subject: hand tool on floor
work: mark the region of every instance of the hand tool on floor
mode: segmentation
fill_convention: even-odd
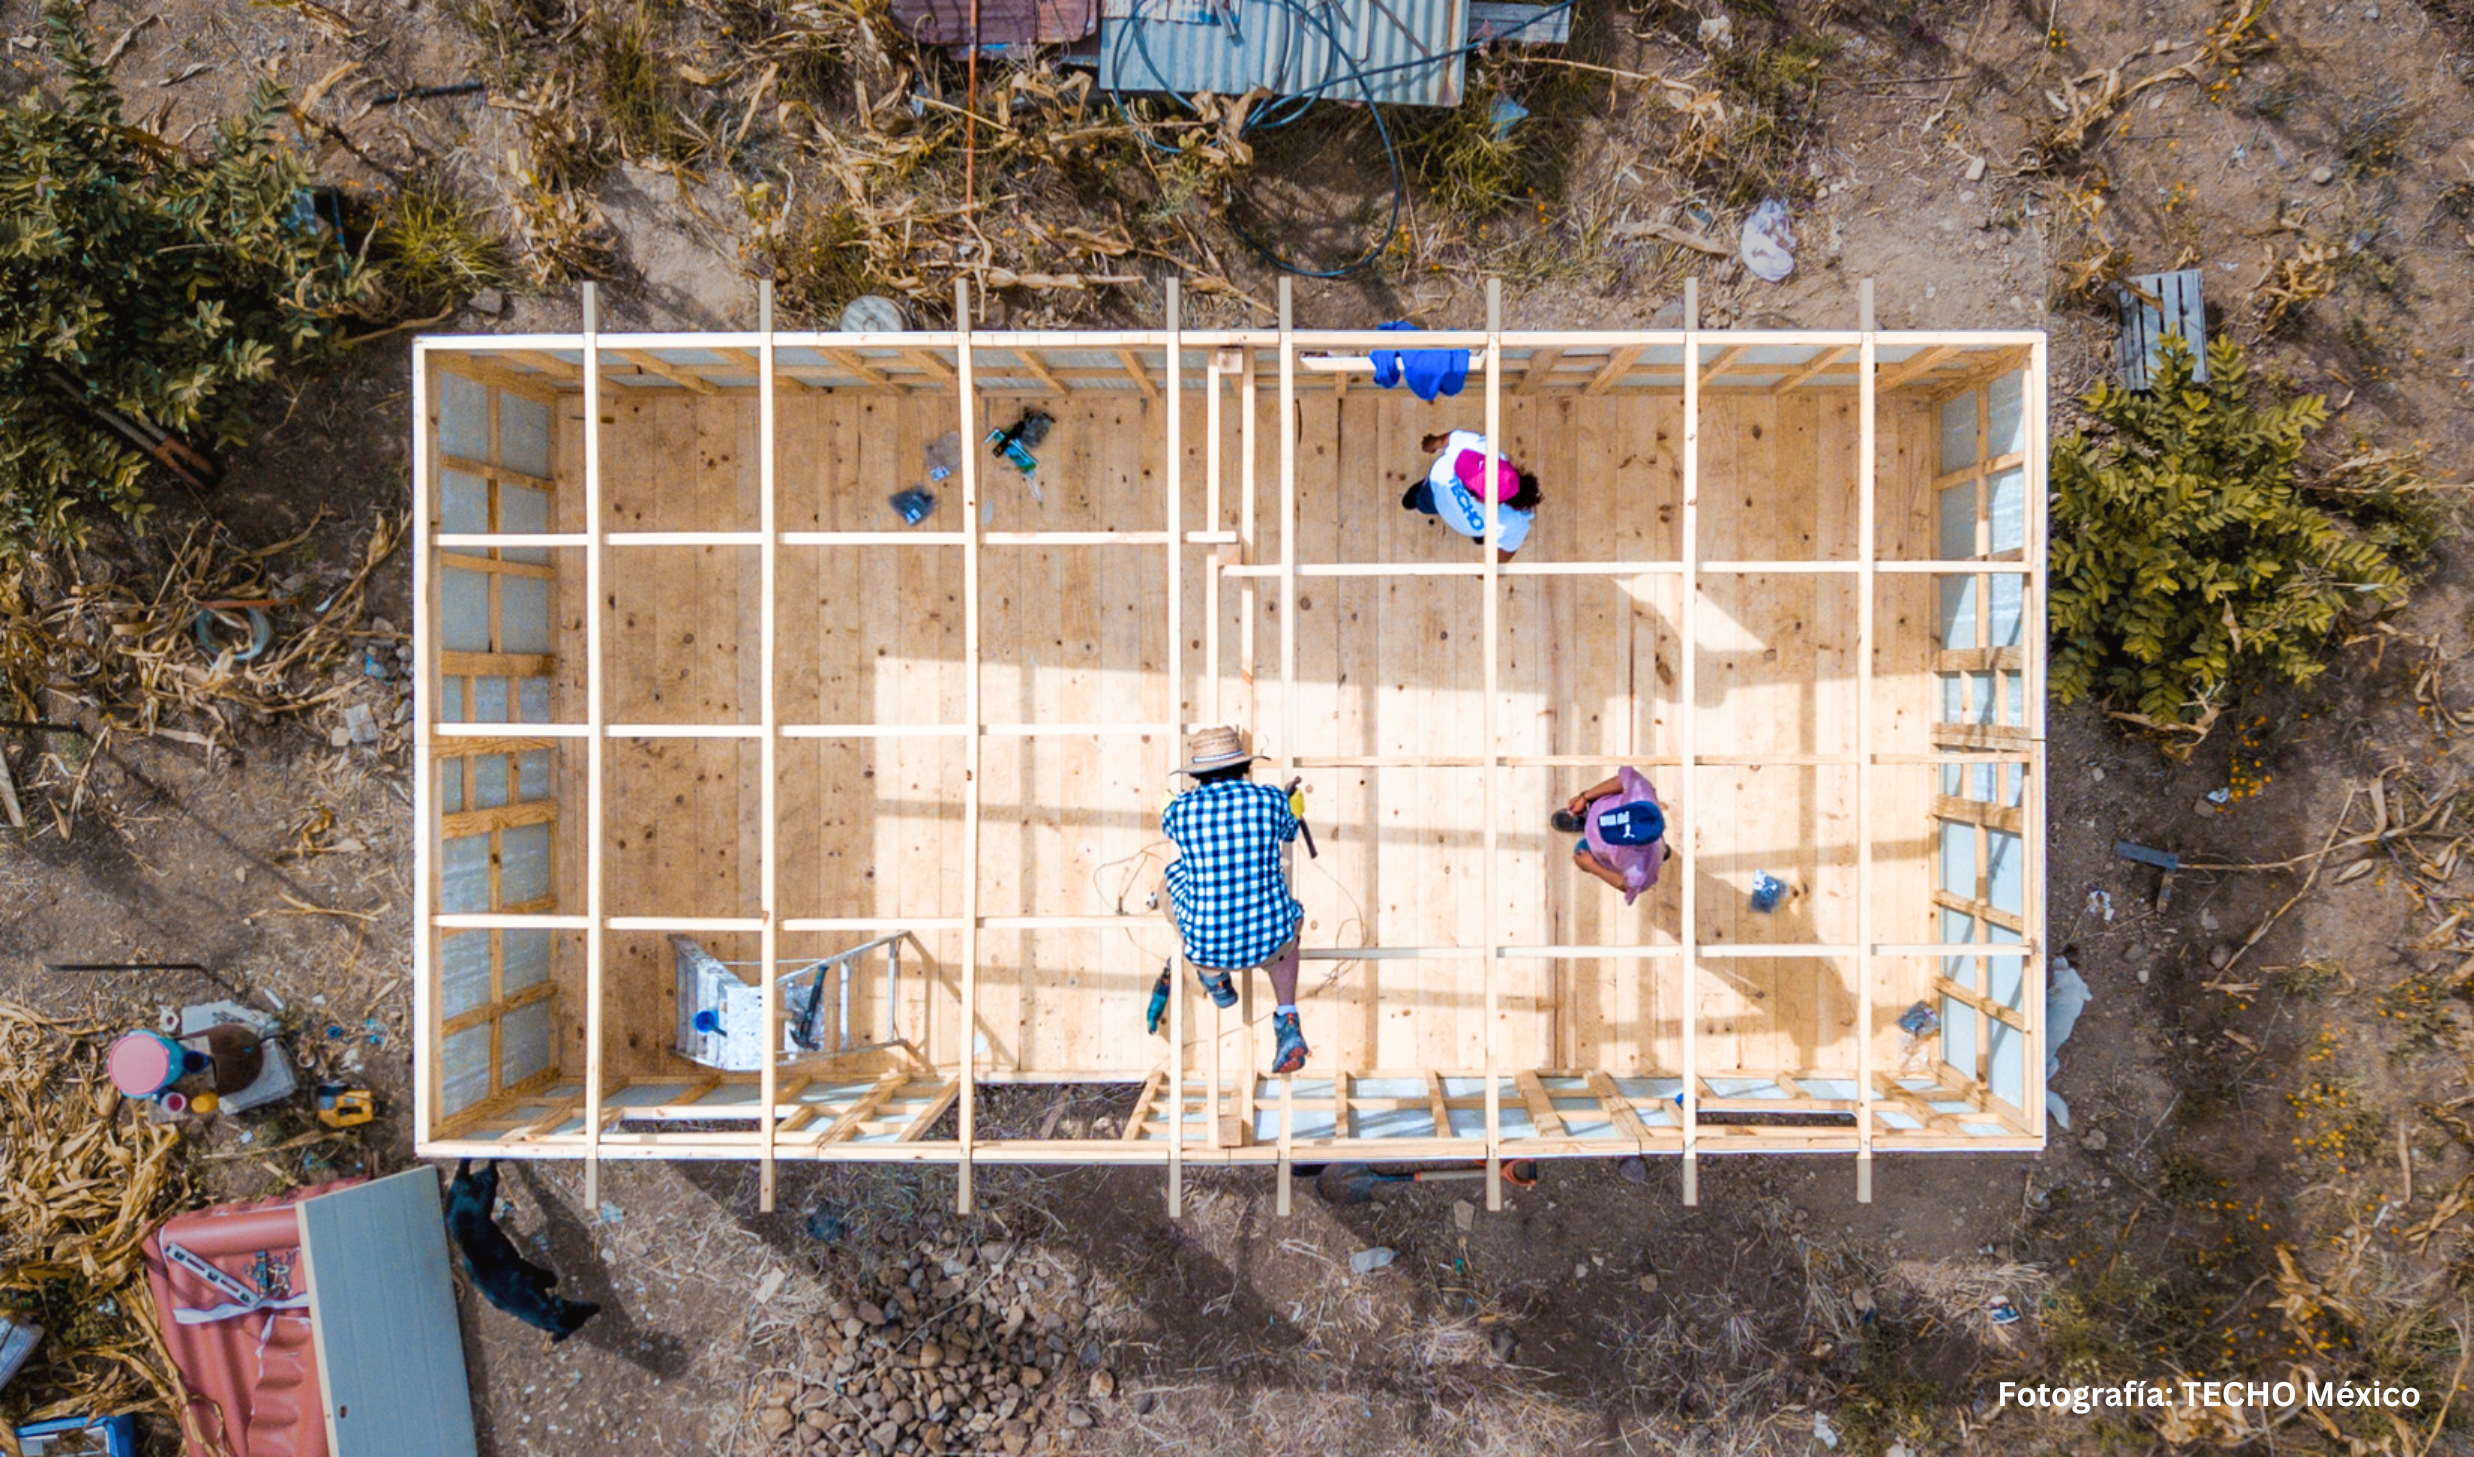
[[[1327,1166],[1317,1178],[1317,1191],[1329,1202],[1343,1206],[1372,1202],[1379,1187],[1391,1184],[1479,1181],[1485,1178],[1484,1164],[1438,1169],[1389,1172],[1364,1164],[1340,1163]],[[1528,1159],[1508,1159],[1500,1162],[1502,1182],[1517,1188],[1533,1188],[1537,1181],[1537,1161]]]
[[[2175,876],[2182,864],[2177,853],[2158,850],[2126,841],[2117,841],[2112,850],[2117,857],[2158,868],[2160,873],[2157,891],[2153,902],[2155,909],[2162,913],[2168,906],[2173,894]]]
[[[1319,853],[1310,829],[1304,818],[1304,798],[1301,787],[1302,776],[1290,780],[1285,790],[1292,815],[1298,820],[1301,833],[1310,859],[1319,858]]]

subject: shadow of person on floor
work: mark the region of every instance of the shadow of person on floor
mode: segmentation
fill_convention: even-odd
[[[543,1179],[531,1161],[512,1161],[499,1167],[514,1169],[514,1176],[542,1212],[549,1267],[560,1276],[559,1293],[571,1299],[588,1300],[600,1305],[600,1312],[577,1332],[574,1340],[604,1349],[659,1378],[684,1375],[693,1361],[684,1343],[671,1334],[643,1327],[621,1301],[586,1223],[587,1215],[579,1213],[556,1188]]]

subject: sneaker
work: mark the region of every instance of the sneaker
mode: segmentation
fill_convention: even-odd
[[[1401,504],[1404,509],[1413,510],[1420,510],[1420,488],[1421,484],[1414,484],[1405,491],[1401,499]]]
[[[1302,1035],[1299,1017],[1295,1014],[1275,1014],[1273,1021],[1276,1037],[1275,1061],[1271,1071],[1273,1075],[1287,1075],[1296,1073],[1303,1068],[1310,1054],[1310,1050]]]
[[[1196,967],[1197,978],[1217,1008],[1225,1009],[1236,1006],[1239,999],[1231,974],[1224,970],[1213,971],[1205,968]]]

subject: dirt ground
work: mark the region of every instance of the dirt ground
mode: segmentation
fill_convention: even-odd
[[[1410,1186],[1352,1208],[1301,1195],[1284,1221],[1265,1176],[1195,1176],[1184,1219],[1169,1221],[1155,1174],[988,1169],[974,1218],[956,1220],[944,1172],[786,1167],[777,1214],[758,1215],[752,1172],[705,1166],[610,1165],[593,1208],[569,1167],[510,1167],[511,1226],[604,1315],[560,1347],[461,1295],[484,1452],[795,1451],[763,1439],[763,1411],[832,1306],[920,1249],[1017,1248],[1001,1276],[1053,1318],[1052,1383],[1077,1395],[1040,1428],[1082,1452],[1809,1452],[1819,1425],[1854,1450],[2149,1450],[2148,1426],[1993,1411],[1991,1382],[2087,1362],[2083,1376],[2247,1375],[2297,1359],[2267,1305],[2276,1244],[2321,1251],[2366,1225],[2374,1264],[2451,1309],[2462,1233],[2401,1242],[2470,1168],[2465,1146],[2412,1108],[2470,1093],[2449,1038],[2399,1056],[2397,986],[2465,960],[2463,933],[2428,938],[2435,901],[2398,865],[2294,895],[2301,869],[2186,874],[2160,910],[2153,873],[2112,856],[2122,838],[2221,863],[2281,862],[2371,824],[2368,784],[2454,784],[2467,766],[2414,700],[2419,667],[2465,661],[2474,564],[2446,538],[2413,602],[2306,691],[2258,694],[2178,765],[2085,706],[2052,715],[2050,938],[2094,990],[2054,1084],[2072,1118],[2041,1157],[1894,1159],[1864,1206],[1840,1161],[1716,1160],[1688,1210],[1663,1164],[1640,1186],[1602,1165],[1561,1167],[1462,1224],[1469,1185]],[[2474,167],[2466,33],[2439,3],[2278,7],[2278,46],[2213,94],[2206,79],[2153,88],[2065,165],[2034,165],[2062,78],[2205,32],[2215,5],[1828,6],[1823,123],[1804,149],[1798,270],[1779,286],[1640,237],[1591,244],[1591,266],[1507,286],[1512,325],[1670,322],[1683,270],[1698,269],[1710,321],[1850,321],[1856,280],[1872,277],[1883,326],[2051,328],[2057,402],[2110,367],[2111,321],[2067,297],[2068,264],[2093,250],[2087,207],[2136,268],[2204,267],[2215,329],[2257,340],[2256,281],[2306,239],[2337,246],[2336,288],[2258,346],[2259,373],[2330,396],[2329,441],[2428,442],[2438,476],[2467,475],[2468,198]],[[160,739],[119,748],[101,780],[109,810],[0,848],[0,996],[122,1024],[210,991],[196,980],[46,972],[54,960],[198,960],[289,1009],[295,1049],[375,1086],[389,1114],[363,1136],[262,1153],[297,1130],[225,1121],[195,1163],[204,1190],[228,1197],[407,1164],[410,811],[403,744],[333,748],[326,722],[256,731],[228,755]],[[96,0],[98,33],[143,23],[117,67],[136,116],[170,138],[232,106],[253,67],[304,86],[349,58],[371,88],[461,77],[474,43],[437,4],[338,4],[351,40],[301,5]],[[319,525],[298,560],[334,564],[372,513],[406,508],[406,348],[374,341],[344,371],[291,385],[206,511],[255,544]],[[670,178],[622,168],[607,197],[622,240],[612,308],[619,325],[707,327],[752,310],[732,235],[674,205]],[[1606,78],[1606,105],[1572,140],[1562,207],[1650,218],[1682,195],[1650,142],[1654,113],[1630,83]],[[1299,285],[1299,316],[1326,325],[1479,318],[1478,273],[1463,269]],[[353,136],[371,154],[432,156],[482,186],[505,120],[469,98],[394,107]],[[1589,5],[1572,58],[1624,72],[1684,76],[1700,58]],[[2335,1086],[2384,1117],[2369,1147],[2325,1154],[2293,1099]],[[2168,1317],[2130,1286],[2171,1278],[2215,1346],[2211,1371],[2184,1345],[2127,1370]],[[574,327],[574,296],[549,290],[453,328]],[[1107,1093],[993,1096],[998,1121],[1103,1115]],[[372,642],[410,618],[402,559],[385,569]],[[2309,1451],[2326,1436],[2299,1423],[2254,1436],[2253,1450]],[[2065,1311],[2088,1310],[2119,1347],[2091,1349]],[[1391,1267],[1353,1277],[1351,1253],[1394,1249]],[[868,1450],[809,1425],[806,1451]],[[304,857],[299,828],[324,808],[334,822]],[[1137,289],[1110,306],[1146,318],[1158,295]],[[30,32],[30,4],[8,0],[0,24]],[[388,711],[396,683],[357,687]]]

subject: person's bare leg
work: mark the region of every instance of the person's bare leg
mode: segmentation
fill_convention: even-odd
[[[1285,1009],[1294,1008],[1297,998],[1297,988],[1300,971],[1300,950],[1293,940],[1282,954],[1263,966],[1275,995],[1276,1007]]]

